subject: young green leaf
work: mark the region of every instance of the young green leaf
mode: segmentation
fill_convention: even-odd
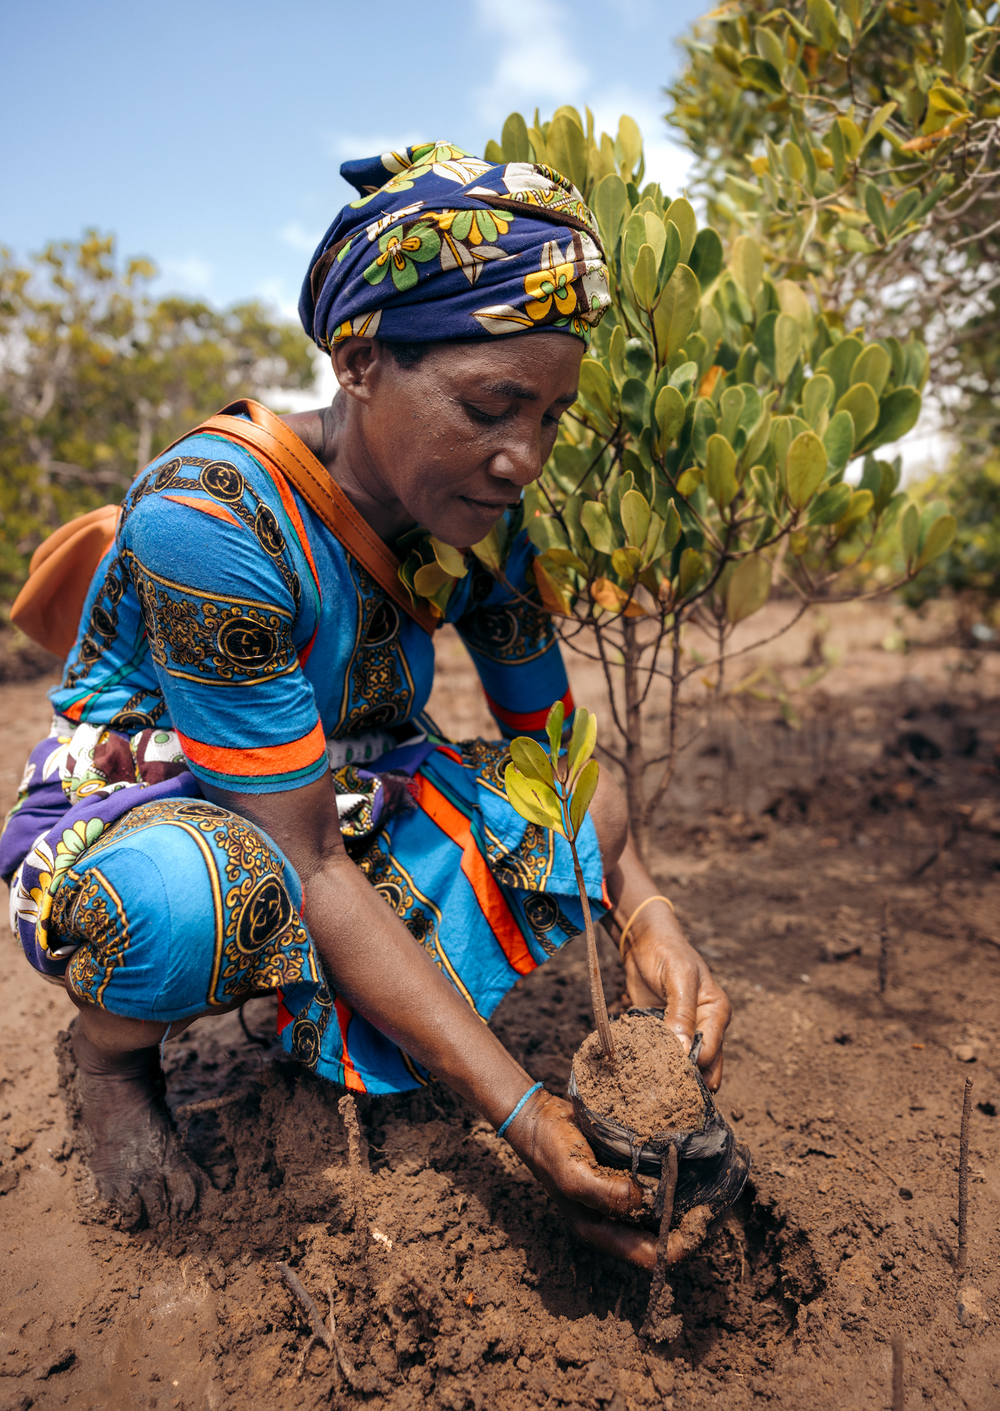
[[[571,832],[574,839],[578,836],[588,809],[593,798],[599,779],[599,763],[591,758],[582,768],[574,789],[569,811]]]
[[[580,707],[575,713],[571,738],[568,749],[567,762],[568,768],[567,787],[573,789],[575,779],[593,753],[596,744],[597,732],[596,717],[584,708]]]
[[[948,0],[944,10],[941,60],[943,65],[953,78],[957,78],[966,63],[967,49],[965,24],[961,8],[956,0]]]
[[[904,511],[900,520],[901,545],[905,562],[909,568],[917,552],[920,527],[920,520],[919,511],[915,503],[911,502]]]
[[[545,727],[550,742],[552,758],[554,760],[558,759],[565,717],[565,708],[561,700],[554,703],[548,714]]]
[[[517,813],[527,821],[565,836],[561,806],[555,792],[537,781],[526,778],[514,764],[509,764],[505,771],[504,779],[507,798]]]
[[[510,742],[510,751],[512,762],[525,777],[544,784],[550,788],[554,788],[554,778],[552,766],[542,746],[532,738],[520,735]]]

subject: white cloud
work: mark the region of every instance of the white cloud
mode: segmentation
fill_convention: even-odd
[[[162,282],[172,290],[188,294],[207,294],[211,292],[214,280],[214,269],[203,257],[193,254],[185,257],[167,257],[160,261],[160,274]]]
[[[280,240],[295,251],[311,255],[316,248],[323,233],[323,229],[307,229],[299,221],[290,221],[280,229],[279,236]]]
[[[362,133],[328,132],[324,134],[324,145],[330,158],[339,166],[342,162],[362,159],[390,151],[400,151],[409,146],[438,138],[440,134],[410,129],[393,133],[379,132],[366,134]]]
[[[579,99],[590,73],[573,48],[574,25],[568,12],[552,0],[476,0],[480,27],[497,40],[492,75],[479,94],[479,106],[482,119],[497,125],[523,100],[528,99],[533,104],[549,99],[561,104]]]

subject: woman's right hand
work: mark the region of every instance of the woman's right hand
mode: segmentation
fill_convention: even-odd
[[[540,1090],[525,1105],[505,1135],[511,1146],[551,1195],[577,1237],[598,1250],[651,1271],[656,1265],[656,1238],[647,1231],[621,1222],[621,1216],[642,1211],[643,1190],[627,1173],[600,1166],[574,1118],[572,1103]],[[684,1215],[679,1229],[670,1233],[666,1262],[675,1264],[701,1242],[710,1214],[706,1207],[698,1207]]]

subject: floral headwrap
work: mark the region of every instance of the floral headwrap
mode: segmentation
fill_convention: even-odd
[[[492,165],[441,141],[342,165],[341,173],[362,195],[342,210],[314,253],[298,306],[305,331],[324,351],[353,334],[406,342],[470,339],[551,328],[588,340],[609,304],[608,281],[595,217],[571,182],[549,167],[518,162]]]

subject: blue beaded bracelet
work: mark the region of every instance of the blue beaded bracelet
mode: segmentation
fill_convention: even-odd
[[[498,1137],[504,1137],[511,1124],[531,1097],[544,1086],[543,1082],[537,1082],[523,1095],[510,1114],[497,1131]]]

